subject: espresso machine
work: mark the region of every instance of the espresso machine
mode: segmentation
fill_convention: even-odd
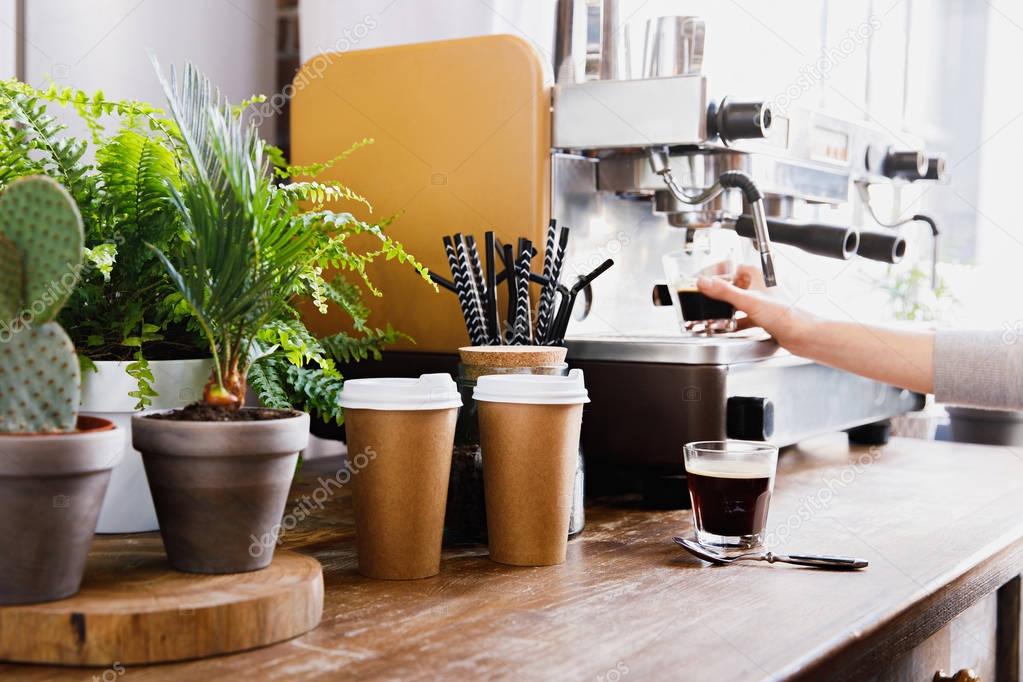
[[[579,293],[567,336],[569,363],[583,369],[592,400],[583,419],[583,447],[591,480],[641,481],[652,498],[663,488],[668,499],[681,502],[682,445],[686,442],[730,437],[790,444],[814,434],[847,430],[859,440],[883,440],[886,434],[872,425],[921,406],[923,397],[791,356],[764,334],[750,331],[709,336],[682,335],[670,306],[662,255],[679,249],[703,230],[734,230],[768,283],[786,280],[783,249],[799,248],[822,257],[897,261],[905,254],[906,241],[877,221],[872,229],[799,220],[811,206],[853,206],[871,212],[870,187],[881,183],[898,192],[910,183],[938,180],[945,171],[941,158],[901,146],[881,129],[810,110],[774,111],[770,104],[715,91],[713,78],[702,72],[703,43],[714,38],[698,17],[662,17],[649,22],[642,69],[633,74],[626,59],[616,0],[559,0],[554,54],[506,34],[323,54],[309,61],[296,78],[291,118],[293,163],[309,165],[341,154],[363,137],[376,143],[326,168],[320,179],[341,181],[370,199],[375,210],[345,206],[362,219],[388,218],[387,231],[433,271],[446,272],[441,235],[492,230],[504,244],[523,236],[541,245],[549,218],[572,230],[561,283],[567,286],[610,257],[615,266]],[[372,299],[372,326],[392,325],[410,336],[384,354],[383,361],[341,368],[346,376],[398,376],[456,369],[458,347],[469,343],[456,297],[434,293],[405,263],[379,261],[365,271],[383,295]],[[310,311],[305,320],[315,332],[326,335],[344,327],[340,319]]]
[[[763,333],[682,336],[671,311],[661,256],[677,249],[701,230],[733,230],[749,240],[750,261],[760,267],[768,287],[782,277],[775,265],[774,244],[783,243],[817,255],[845,260],[860,257],[894,263],[905,255],[906,241],[880,224],[869,231],[852,225],[813,224],[792,219],[802,206],[860,203],[871,216],[870,186],[884,182],[898,191],[908,183],[941,179],[945,171],[943,157],[900,147],[881,129],[811,110],[773,111],[769,103],[740,100],[714,93],[712,80],[702,73],[705,24],[697,17],[660,17],[648,25],[642,72],[634,78],[623,65],[615,0],[585,6],[581,22],[579,2],[562,0],[553,95],[551,216],[573,229],[568,269],[583,273],[606,256],[614,257],[617,265],[585,291],[566,339],[571,363],[584,370],[593,401],[584,424],[583,445],[589,462],[641,470],[650,496],[680,480],[680,455],[684,442],[738,438],[787,445],[820,433],[848,430],[853,441],[881,442],[887,439],[886,419],[922,407],[922,396],[791,356]],[[581,45],[576,33],[587,21],[593,41]]]

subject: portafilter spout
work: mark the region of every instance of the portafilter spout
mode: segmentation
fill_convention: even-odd
[[[713,185],[695,194],[689,195],[671,174],[669,150],[665,148],[649,148],[648,157],[652,171],[663,179],[668,189],[680,202],[690,205],[700,205],[712,200],[726,189],[734,188],[740,190],[751,207],[754,228],[753,243],[758,252],[765,285],[771,288],[777,284],[771,249],[770,237],[762,195],[751,178],[743,172],[731,170],[723,172]]]

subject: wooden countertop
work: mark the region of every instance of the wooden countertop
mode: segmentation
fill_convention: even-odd
[[[645,511],[625,501],[590,504],[585,532],[570,544],[567,564],[546,568],[511,568],[488,561],[485,548],[446,551],[440,577],[410,582],[375,582],[357,575],[350,499],[337,494],[284,538],[285,546],[312,554],[323,564],[326,589],[324,618],[319,628],[295,640],[245,653],[199,661],[123,670],[129,680],[240,679],[435,679],[748,680],[766,678],[852,677],[866,664],[892,658],[916,645],[982,595],[997,587],[1023,569],[1023,450],[899,440],[879,449],[851,448],[838,436],[809,442],[782,455],[769,524],[781,550],[849,554],[868,558],[872,566],[856,575],[757,563],[714,568],[680,553],[669,536],[690,531],[689,511]],[[90,680],[102,670],[0,665],[0,678],[24,680]],[[302,471],[295,496],[311,493],[320,474],[310,465]],[[111,551],[134,540],[125,536],[99,539],[95,547]]]

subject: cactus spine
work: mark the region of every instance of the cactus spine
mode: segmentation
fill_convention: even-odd
[[[80,392],[80,369],[74,347],[64,330],[53,320],[77,283],[82,265],[84,236],[81,218],[74,200],[58,183],[46,177],[29,177],[12,182],[0,195],[0,358],[0,433],[48,433],[73,431],[76,426]]]

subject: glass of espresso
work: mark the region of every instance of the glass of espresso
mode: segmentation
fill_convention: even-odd
[[[731,304],[707,297],[697,289],[697,279],[702,276],[722,278],[732,282],[736,271],[736,245],[734,234],[718,229],[697,230],[693,238],[682,250],[666,254],[662,259],[672,302],[677,314],[681,330],[689,334],[711,334],[734,331],[736,327],[735,310]]]
[[[691,501],[696,538],[700,544],[727,551],[754,549],[762,543],[776,471],[778,448],[767,443],[736,440],[695,442],[684,446],[684,458]]]

